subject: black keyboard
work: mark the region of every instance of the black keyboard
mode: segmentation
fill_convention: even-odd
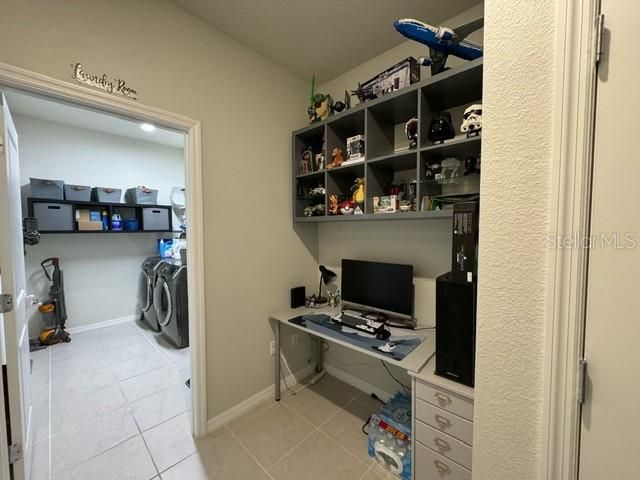
[[[355,312],[345,311],[338,316],[334,317],[334,321],[343,325],[363,332],[372,335],[376,335],[383,327],[385,323],[365,318],[359,315]]]

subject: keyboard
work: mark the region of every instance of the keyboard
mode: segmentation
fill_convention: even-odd
[[[368,319],[363,317],[357,312],[346,310],[339,315],[333,318],[334,321],[343,325],[363,332],[371,335],[375,335],[384,327],[384,323],[379,321]]]

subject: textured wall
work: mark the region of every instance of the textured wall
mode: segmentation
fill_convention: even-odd
[[[316,279],[317,266],[313,242],[306,244],[291,223],[290,131],[304,123],[309,84],[168,2],[159,0],[30,0],[0,0],[0,61],[71,82],[71,62],[83,61],[86,71],[123,77],[139,93],[138,102],[196,118],[202,122],[206,316],[207,338],[208,416],[212,417],[272,384],[272,360],[268,352],[273,333],[267,321],[268,313],[289,303],[289,287],[300,284],[311,286]]]
[[[475,424],[474,429],[474,480],[531,480],[539,478],[543,392],[543,360],[547,253],[543,239],[548,229],[552,133],[555,17],[555,2],[548,0],[508,1],[488,0],[485,4],[485,46],[482,198],[480,228]]]

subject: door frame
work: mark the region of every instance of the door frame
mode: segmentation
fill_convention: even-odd
[[[550,233],[556,241],[554,245],[548,243],[547,311],[545,326],[544,373],[541,472],[544,479],[577,479],[578,473],[581,407],[578,401],[579,362],[584,350],[584,339],[587,271],[589,252],[587,248],[557,248],[557,238],[584,238],[590,235],[591,190],[593,157],[594,119],[597,82],[597,66],[595,62],[597,22],[600,6],[600,0],[571,1],[563,0],[558,4],[556,71],[554,84],[556,88],[550,214]]]
[[[189,247],[187,251],[189,293],[188,297],[191,374],[192,418],[192,427],[194,436],[201,437],[207,434],[206,344],[204,263],[204,233],[202,167],[201,122],[182,115],[155,108],[123,97],[117,97],[93,88],[57,79],[8,64],[0,62],[0,87],[8,87],[108,113],[180,131],[185,134],[185,150],[187,201],[189,210],[189,221],[187,227],[187,235],[189,239]]]

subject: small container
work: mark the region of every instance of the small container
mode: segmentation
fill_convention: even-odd
[[[109,229],[109,218],[107,210],[103,210],[101,213],[101,218],[103,227],[103,231],[108,231]]]
[[[157,205],[157,200],[158,190],[150,189],[143,186],[138,186],[140,187],[130,188],[125,191],[125,202],[130,204]]]
[[[121,217],[119,213],[113,213],[111,219],[111,230],[114,231],[122,231],[123,227],[122,226],[122,221]]]
[[[87,202],[91,201],[91,186],[74,185],[66,184],[64,186],[64,196],[66,200],[70,201]]]
[[[124,219],[124,230],[127,231],[138,231],[139,229],[139,223],[137,219],[134,218]]]
[[[34,198],[39,198],[57,200],[64,200],[64,181],[60,180],[55,180],[34,178],[30,178],[31,192],[31,196]]]
[[[92,190],[92,197],[94,201],[104,203],[121,203],[121,199],[122,193],[121,189],[105,187],[94,187]]]

